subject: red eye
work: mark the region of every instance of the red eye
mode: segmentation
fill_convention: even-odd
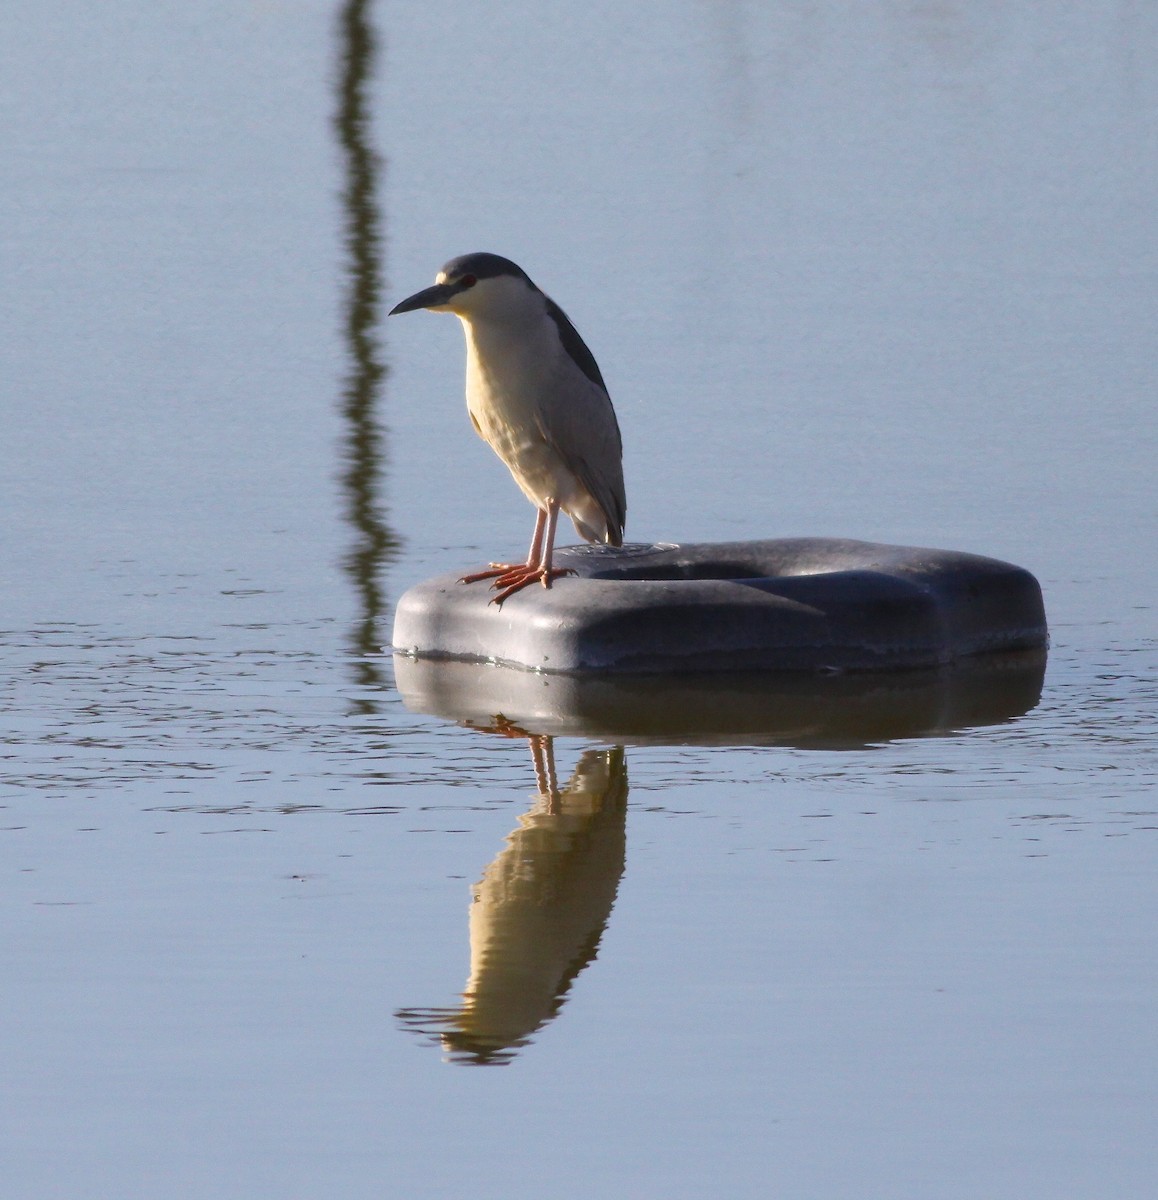
[[[459,281],[459,286],[464,289],[472,288],[477,282],[476,276],[469,274],[462,277]]]

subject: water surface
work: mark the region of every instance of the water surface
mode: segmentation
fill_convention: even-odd
[[[562,14],[522,5],[377,5],[349,3],[29,8],[2,38],[4,333],[0,796],[0,946],[6,970],[0,1151],[13,1197],[511,1196],[1140,1197],[1157,1187],[1156,883],[1155,234],[1158,23],[1139,5],[600,5]],[[576,696],[555,684],[543,729],[501,719],[503,698],[457,676],[422,685],[468,706],[418,704],[412,671],[386,654],[393,601],[412,581],[524,549],[533,514],[464,418],[457,323],[422,314],[385,324],[381,314],[455,254],[480,248],[511,255],[566,308],[598,357],[625,432],[630,537],[639,541],[825,535],[943,546],[1012,559],[1041,578],[1053,637],[1047,664],[993,686],[938,679],[689,697],[674,729],[649,695]]]

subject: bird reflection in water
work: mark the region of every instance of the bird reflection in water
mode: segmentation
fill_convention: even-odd
[[[479,1065],[506,1064],[533,1033],[557,1014],[575,977],[595,958],[625,865],[625,832],[628,786],[624,748],[584,751],[566,785],[558,786],[552,737],[527,735],[529,739],[538,790],[532,804],[473,890],[470,911],[470,974],[460,1007],[443,1009],[405,1009],[396,1014],[403,1024],[440,1044],[451,1061]],[[499,719],[491,730],[513,736],[525,734]]]

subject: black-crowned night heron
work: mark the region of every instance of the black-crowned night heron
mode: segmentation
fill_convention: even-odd
[[[472,253],[447,262],[432,285],[394,306],[390,315],[422,309],[455,313],[463,324],[467,347],[466,400],[473,427],[507,465],[519,487],[539,512],[526,563],[490,563],[490,569],[463,577],[463,583],[492,578],[498,604],[537,579],[548,588],[552,580],[569,572],[551,567],[559,509],[569,514],[582,539],[621,546],[626,516],[621,437],[614,411],[596,360],[564,312],[512,261],[491,253]]]

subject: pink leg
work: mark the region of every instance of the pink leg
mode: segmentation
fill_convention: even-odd
[[[536,524],[526,564],[490,563],[488,569],[461,577],[459,583],[470,583],[485,579],[493,579],[537,565],[541,552],[543,535],[548,519],[548,513],[538,508]]]
[[[532,545],[532,550],[539,542],[539,551],[536,560],[498,575],[492,586],[498,593],[491,602],[500,605],[513,594],[538,579],[545,587],[550,587],[552,580],[575,572],[570,569],[556,569],[552,567],[554,541],[559,509],[557,502],[549,500],[545,518],[545,530],[540,544],[538,526],[536,530],[536,541]]]
[[[540,794],[548,799],[552,807],[559,797],[559,790],[553,751],[553,738],[548,735],[530,735],[529,739],[538,790]]]

